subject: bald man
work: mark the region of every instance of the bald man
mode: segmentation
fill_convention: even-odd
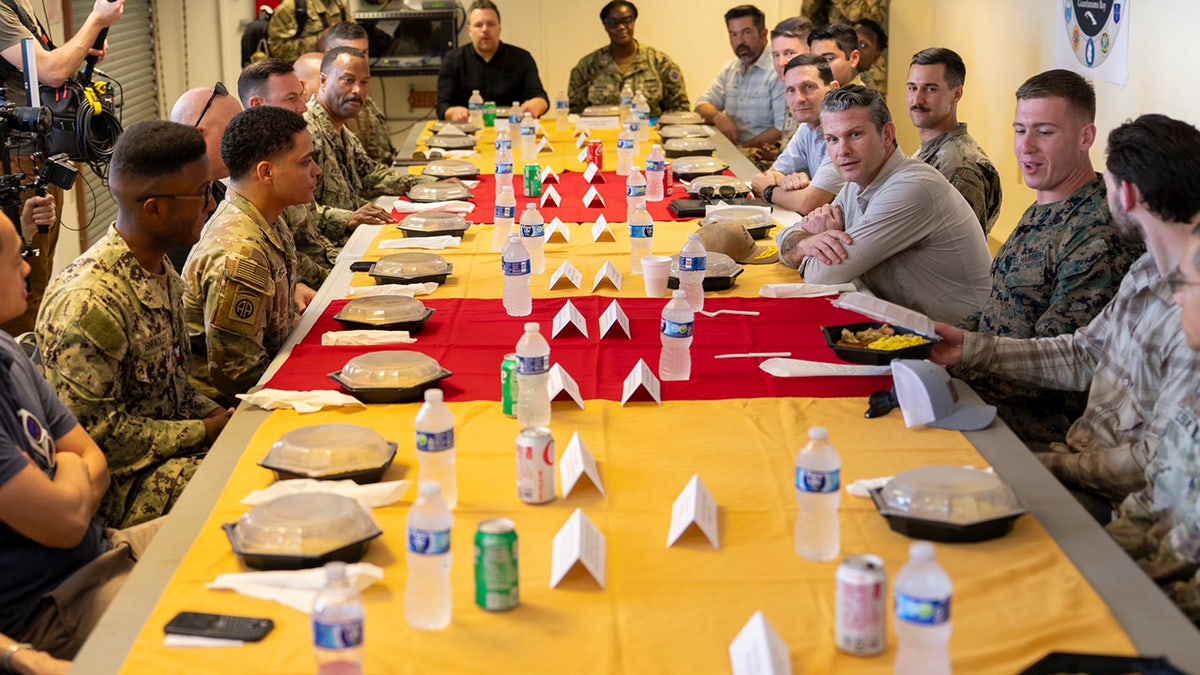
[[[319,79],[322,61],[324,56],[323,52],[311,52],[301,55],[293,64],[295,73],[304,86],[305,98],[309,99],[316,94],[319,87]]]
[[[231,119],[243,109],[240,102],[226,90],[223,84],[219,83],[213,87],[193,88],[183,93],[173,106],[169,121],[198,129],[204,138],[211,174],[213,196],[218,205],[224,198],[229,172],[221,158],[220,149],[221,140]],[[168,256],[176,270],[182,270],[191,249],[191,244],[176,243],[168,250]]]

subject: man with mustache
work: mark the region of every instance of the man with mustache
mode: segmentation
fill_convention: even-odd
[[[314,159],[322,171],[317,183],[315,200],[323,206],[355,211],[371,199],[383,195],[403,195],[419,178],[398,171],[371,158],[357,138],[346,125],[347,121],[357,117],[369,95],[370,73],[366,57],[360,50],[350,47],[338,47],[327,52],[322,61],[319,85],[315,101],[304,114],[314,145]]]
[[[767,33],[763,11],[751,5],[740,5],[727,11],[725,17],[731,46],[737,58],[727,64],[699,100],[695,110],[709,124],[713,125],[735,144],[747,149],[756,150],[777,142],[781,138],[785,120],[785,99],[782,84],[775,72],[767,46]]]
[[[917,53],[912,57],[907,85],[907,104],[911,121],[920,133],[921,145],[914,157],[938,169],[970,204],[985,233],[989,233],[999,213],[1001,204],[1001,186],[998,172],[979,144],[967,132],[967,125],[957,121],[957,105],[962,96],[966,73],[965,65],[958,54],[946,48],[928,48]]]

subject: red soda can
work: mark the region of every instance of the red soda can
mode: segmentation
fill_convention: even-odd
[[[846,558],[839,567],[836,574],[835,641],[838,649],[855,656],[870,656],[882,653],[886,650],[887,579],[884,563],[881,558],[873,555],[859,555]]]
[[[590,139],[587,144],[587,155],[588,161],[596,166],[598,170],[603,171],[603,144],[601,140],[594,139]]]
[[[670,195],[672,192],[674,184],[673,168],[670,162],[664,162],[663,189],[663,195]]]
[[[517,437],[517,489],[519,498],[524,502],[530,504],[542,504],[554,501],[556,497],[555,460],[555,444],[549,429],[541,427],[523,429]]]

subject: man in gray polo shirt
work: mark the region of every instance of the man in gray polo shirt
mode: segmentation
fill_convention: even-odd
[[[990,257],[984,235],[970,206],[936,169],[905,156],[895,144],[895,128],[886,105],[878,93],[858,85],[831,91],[823,101],[822,124],[831,161],[847,183],[832,204],[813,210],[800,224],[787,228],[778,236],[782,263],[797,269],[807,282],[842,283],[859,278],[872,292],[884,299],[917,310],[936,320],[954,322],[976,310],[987,297],[990,287]]]

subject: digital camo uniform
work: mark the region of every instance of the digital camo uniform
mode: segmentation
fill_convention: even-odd
[[[1163,440],[1146,472],[1147,487],[1128,496],[1120,505],[1117,518],[1105,528],[1117,542],[1164,591],[1189,619],[1200,625],[1200,484],[1195,477],[1200,476],[1200,416],[1194,406],[1180,412],[1166,429]]]
[[[292,235],[297,257],[297,280],[305,283],[315,289],[320,287],[331,270],[341,247],[329,239],[321,229],[322,210],[314,203],[294,205],[286,209],[281,217]],[[345,232],[345,224],[340,227]],[[345,211],[340,209],[330,211]]]
[[[396,150],[391,140],[386,118],[371,97],[367,97],[357,117],[347,121],[347,125],[359,140],[370,157],[376,161],[390,166],[396,154]]]
[[[658,117],[664,112],[691,110],[682,73],[677,64],[663,52],[639,43],[636,56],[625,74],[621,73],[607,46],[598,49],[583,57],[571,71],[568,92],[571,113],[579,114],[589,105],[615,105],[620,103],[620,92],[626,82],[634,93],[640,90],[647,99],[652,117]]]
[[[955,128],[927,142],[922,143],[915,157],[939,170],[971,206],[985,233],[989,234],[1000,212],[1002,197],[1000,178],[998,172],[982,148],[967,132],[967,124],[959,123]]]
[[[1116,293],[1126,272],[1144,251],[1144,247],[1121,240],[1107,206],[1105,183],[1100,175],[1066,199],[1048,205],[1031,204],[991,264],[992,289],[981,310],[963,320],[960,327],[990,335],[1018,338],[1049,337],[1070,333],[1091,322]],[[974,371],[952,367],[953,376],[966,380],[984,399],[998,407],[1001,417],[1026,443],[1049,443],[1062,440],[1087,399],[1083,394],[1040,389]]]
[[[399,172],[370,158],[362,145],[348,128],[337,129],[325,108],[320,103],[313,103],[304,114],[314,141],[314,159],[324,172],[318,177],[314,200],[324,206],[354,211],[369,200],[380,195],[405,195],[410,186],[419,181],[420,177]]]
[[[202,419],[220,407],[197,391],[188,380],[189,345],[182,311],[183,282],[164,257],[165,275],[157,279],[135,260],[124,239],[110,226],[107,235],[60,274],[49,289],[39,317],[38,329],[44,372],[58,394],[105,453],[113,481],[101,504],[100,516],[109,527],[126,528],[166,514],[193,474],[208,447]]]
[[[220,401],[234,401],[234,394],[243,393],[256,383],[293,329],[295,322],[296,253],[292,237],[281,219],[268,224],[255,206],[231,188],[204,228],[199,242],[192,251],[183,274],[185,282],[184,310],[193,353],[192,375],[201,390]]]
[[[802,0],[800,14],[812,21],[814,26],[830,23],[843,23],[849,25],[860,19],[870,19],[887,29],[890,4],[890,0]],[[864,85],[877,90],[886,100],[887,78],[887,53],[881,53],[872,68],[860,76]]]
[[[293,63],[301,54],[318,51],[318,37],[329,25],[351,20],[346,0],[307,0],[307,19],[302,30],[298,30],[296,0],[282,0],[277,6],[268,26],[268,48],[271,56]]]

